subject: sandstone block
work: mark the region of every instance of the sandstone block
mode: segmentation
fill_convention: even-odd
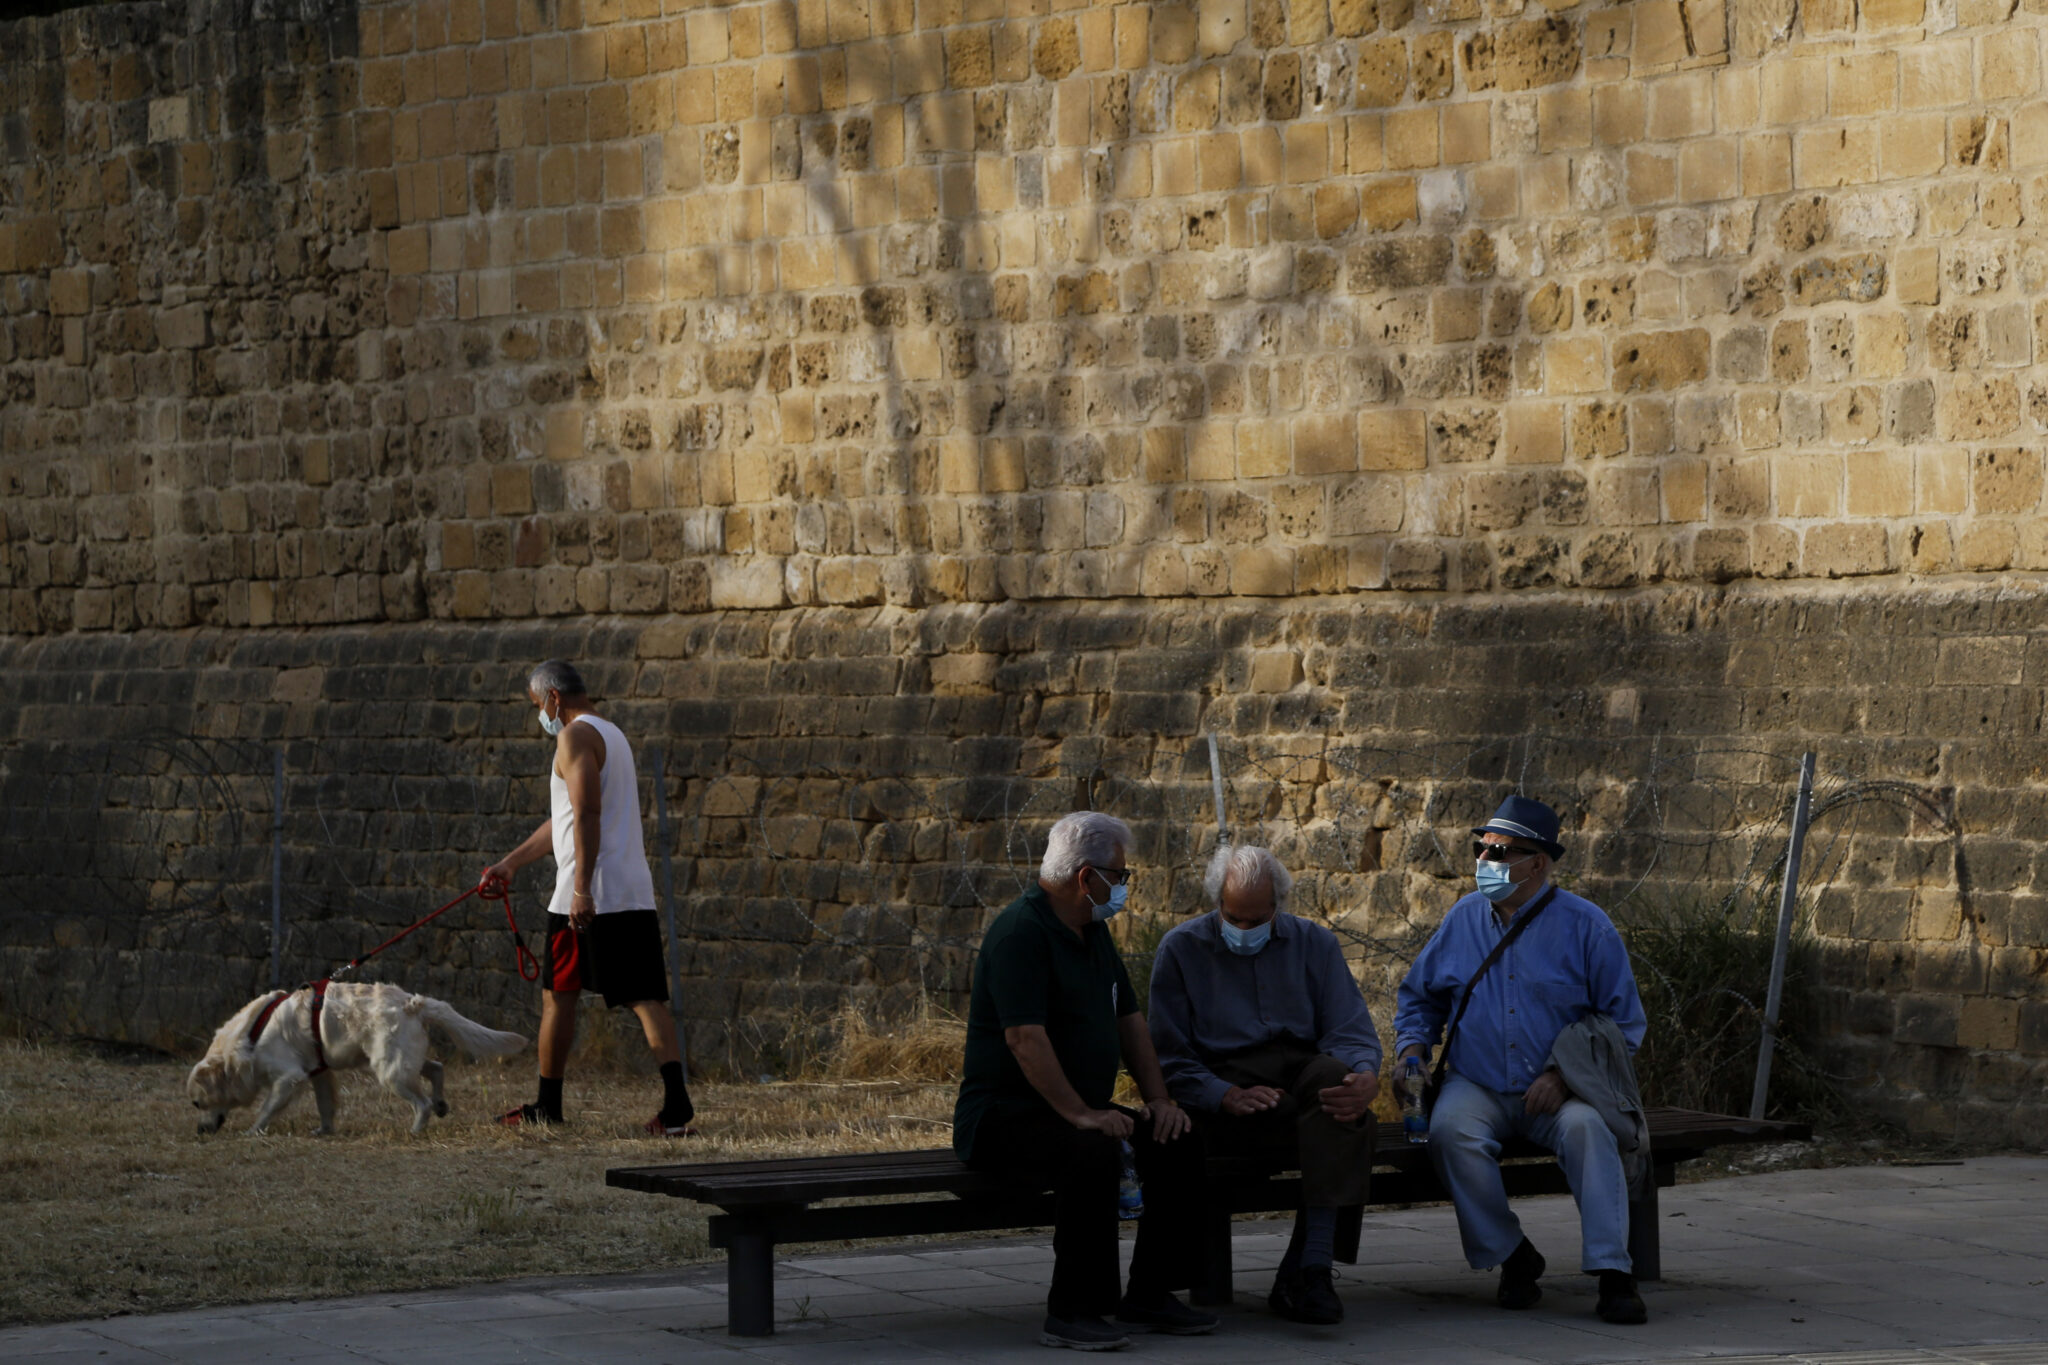
[[[1864,523],[1815,526],[1805,533],[1801,569],[1810,576],[1845,577],[1884,573],[1892,568],[1884,526]]]
[[[1359,413],[1357,431],[1357,468],[1374,471],[1423,469],[1427,462],[1426,414],[1419,410],[1396,410],[1369,408]]]
[[[2019,394],[2015,382],[2003,376],[1986,378],[1970,376],[1953,379],[1940,394],[1938,416],[1940,432],[1950,440],[1979,440],[2003,435],[2015,429],[2019,422]]]
[[[1884,257],[1877,253],[1862,253],[1838,258],[1823,258],[1803,263],[1792,271],[1789,281],[1794,299],[1804,307],[1838,301],[1868,302],[1882,296],[1887,284],[1887,267]]]
[[[1505,420],[1505,458],[1510,464],[1555,463],[1564,457],[1564,404],[1540,401],[1520,401],[1508,405]]]
[[[1707,376],[1711,351],[1710,333],[1698,328],[1679,331],[1625,334],[1615,340],[1613,363],[1613,386],[1617,392],[1678,388],[1701,381]]]
[[[1495,83],[1504,91],[1530,90],[1564,80],[1576,73],[1580,65],[1581,49],[1577,25],[1561,15],[1510,24],[1500,31],[1493,45],[1492,65]]]
[[[781,608],[786,602],[782,559],[770,556],[742,557],[722,556],[713,560],[710,567],[710,587],[711,605],[718,609],[756,610]]]
[[[2040,503],[2043,484],[2043,458],[2038,450],[2022,448],[2005,448],[1977,452],[1972,458],[1972,497],[1975,510],[1981,513],[2012,514],[2035,512]]]
[[[1267,650],[1256,652],[1251,656],[1249,686],[1251,691],[1262,693],[1277,693],[1289,691],[1303,679],[1302,655],[1296,650]]]
[[[1241,596],[1290,596],[1295,590],[1294,551],[1274,546],[1257,546],[1232,551],[1229,556],[1229,573],[1230,591]]]

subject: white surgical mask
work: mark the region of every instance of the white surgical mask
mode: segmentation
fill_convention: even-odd
[[[1271,919],[1251,929],[1243,929],[1227,920],[1219,918],[1220,929],[1227,947],[1235,954],[1248,956],[1257,954],[1269,941],[1272,929]]]

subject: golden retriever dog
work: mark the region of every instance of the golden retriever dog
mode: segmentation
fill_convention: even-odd
[[[217,1033],[188,1078],[187,1094],[202,1114],[198,1132],[205,1135],[221,1129],[230,1109],[262,1100],[250,1132],[260,1134],[311,1080],[320,1116],[319,1135],[332,1134],[336,1092],[332,1071],[368,1066],[387,1090],[412,1104],[414,1134],[423,1131],[431,1115],[446,1116],[442,1063],[428,1058],[428,1025],[438,1026],[475,1058],[512,1056],[527,1044],[526,1037],[481,1026],[438,999],[412,994],[394,985],[335,982],[328,987],[319,1020],[319,1045],[329,1069],[315,1073],[320,1064],[312,1031],[313,990],[303,987],[280,1001],[255,1040],[250,1035],[260,1013],[280,993],[268,991],[240,1009]]]

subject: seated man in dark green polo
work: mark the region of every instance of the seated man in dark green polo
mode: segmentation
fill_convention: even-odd
[[[1192,1281],[1191,1253],[1200,1244],[1195,1200],[1203,1172],[1202,1151],[1187,1135],[1190,1120],[1171,1099],[1120,953],[1103,922],[1124,906],[1131,832],[1120,820],[1094,812],[1074,812],[1054,824],[1035,887],[999,913],[984,937],[973,980],[963,1078],[955,1112],[954,1149],[967,1164],[1032,1188],[1056,1192],[1055,1260],[1042,1343],[1094,1351],[1127,1346],[1129,1332],[1207,1333],[1218,1319],[1182,1304],[1171,1291]],[[1118,1189],[1125,1141],[1132,1146],[1145,1200],[1126,1293],[1119,1294]],[[1142,1114],[1111,1103],[1120,1066],[1129,1068],[1146,1103]]]

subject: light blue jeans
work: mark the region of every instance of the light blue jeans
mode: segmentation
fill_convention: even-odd
[[[1519,1221],[1509,1207],[1498,1159],[1505,1138],[1517,1135],[1556,1154],[1578,1206],[1582,1228],[1582,1270],[1631,1270],[1628,1248],[1629,1216],[1626,1179],[1616,1139],[1595,1108],[1573,1097],[1552,1115],[1525,1114],[1522,1094],[1495,1092],[1454,1073],[1448,1076],[1430,1117],[1430,1153],[1439,1177],[1453,1199],[1466,1259],[1475,1270],[1499,1266],[1519,1244],[1523,1235]]]

